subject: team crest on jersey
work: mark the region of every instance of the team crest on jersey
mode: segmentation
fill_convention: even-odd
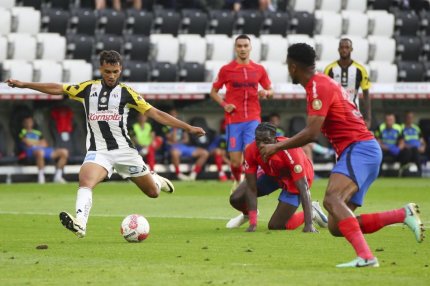
[[[319,99],[314,99],[312,102],[312,108],[315,110],[320,110],[322,107],[322,101]]]
[[[302,172],[303,170],[302,166],[298,164],[294,166],[294,172],[298,174]]]
[[[102,102],[100,103],[106,103],[107,101],[107,97],[101,97],[100,101]]]

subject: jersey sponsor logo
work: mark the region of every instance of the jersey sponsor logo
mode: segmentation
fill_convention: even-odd
[[[294,172],[298,174],[302,172],[303,170],[302,166],[298,164],[294,166]]]
[[[232,86],[235,88],[248,88],[246,87],[256,88],[257,86],[258,85],[254,82],[232,82]]]
[[[97,97],[97,95],[98,97],[97,92],[95,92],[91,94],[90,97]]]
[[[88,120],[93,121],[120,121],[122,117],[120,114],[114,112],[107,110],[109,111],[98,111],[91,113],[89,113],[88,118]]]
[[[314,99],[312,102],[312,108],[315,110],[320,110],[322,107],[322,101],[318,99]]]

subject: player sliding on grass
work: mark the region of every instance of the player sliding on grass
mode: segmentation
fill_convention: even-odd
[[[315,140],[321,131],[329,140],[333,146],[338,156],[338,161],[331,173],[325,195],[324,206],[329,213],[328,227],[333,236],[343,236],[351,243],[358,257],[350,262],[337,265],[337,267],[379,267],[378,261],[371,251],[362,233],[373,233],[387,225],[398,223],[404,223],[413,231],[417,241],[422,243],[424,229],[418,214],[418,206],[413,203],[409,203],[403,208],[379,213],[363,214],[356,217],[353,212],[358,207],[362,205],[365,194],[373,181],[377,178],[382,157],[382,152],[372,133],[368,130],[362,116],[355,106],[348,99],[348,95],[339,84],[327,76],[315,72],[315,51],[311,46],[301,43],[292,45],[288,49],[287,62],[290,76],[295,84],[300,84],[305,88],[307,96],[307,126],[300,132],[290,139],[263,146],[260,151],[265,159],[282,150],[288,150],[303,146]]]
[[[130,178],[148,197],[157,198],[161,190],[172,194],[174,187],[170,181],[156,174],[151,172],[133,145],[128,134],[127,118],[131,107],[160,123],[174,127],[181,128],[193,134],[200,136],[205,134],[204,130],[199,127],[191,126],[153,107],[131,88],[119,82],[122,68],[122,62],[120,54],[114,51],[103,51],[100,55],[100,70],[103,80],[90,80],[76,85],[66,84],[22,82],[11,79],[7,80],[8,86],[20,88],[27,88],[53,95],[60,95],[67,94],[70,98],[81,102],[84,106],[87,118],[87,153],[79,173],[79,186],[76,203],[76,217],[64,212],[60,212],[60,221],[67,229],[73,232],[79,237],[84,237],[86,233],[86,227],[92,203],[92,191],[98,183],[111,176],[114,168],[123,178]]]
[[[270,123],[264,122],[257,126],[255,133],[255,141],[250,144],[245,151],[245,167],[246,181],[242,182],[230,197],[230,202],[232,206],[242,212],[239,216],[232,219],[227,223],[227,228],[233,228],[238,227],[249,220],[248,232],[252,232],[256,230],[257,224],[257,197],[264,196],[282,188],[281,192],[278,199],[279,203],[268,224],[268,229],[283,229],[292,230],[297,228],[304,223],[303,232],[317,232],[312,223],[314,218],[320,226],[326,226],[327,222],[327,218],[324,214],[319,206],[318,202],[311,203],[310,187],[312,183],[314,174],[312,164],[307,157],[301,147],[285,151],[281,151],[271,156],[267,162],[263,161],[259,151],[263,144],[271,144],[288,140],[284,137],[276,137],[276,127]],[[304,211],[295,213],[301,201]]]

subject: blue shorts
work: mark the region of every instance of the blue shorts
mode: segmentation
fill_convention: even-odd
[[[257,178],[257,196],[259,197],[268,195],[281,188],[276,180],[272,177],[263,174]],[[283,188],[279,195],[278,200],[278,201],[292,205],[296,207],[298,207],[300,203],[300,198],[298,194],[293,194],[284,189]]]
[[[178,150],[181,154],[181,156],[188,157],[192,157],[192,154],[196,151],[197,147],[189,146],[184,144],[178,143],[180,144],[174,144],[170,147],[173,149],[174,149]]]
[[[251,143],[255,140],[255,130],[257,126],[261,123],[257,120],[253,120],[251,121],[237,123],[227,124],[226,127],[227,145],[228,143],[227,151],[232,152],[236,152],[238,151],[243,152],[246,146]]]
[[[26,155],[28,158],[32,158],[34,157],[33,152],[37,150],[43,150],[44,152],[44,158],[47,159],[51,159],[51,156],[54,150],[52,147],[46,147],[35,146],[31,147],[25,148]]]
[[[355,182],[358,187],[358,191],[351,197],[350,202],[351,202],[358,206],[362,206],[364,197],[370,186],[376,179],[378,177],[380,166],[382,159],[382,151],[376,139],[371,139],[373,140],[362,141],[354,143],[347,147],[342,153],[337,163],[331,173],[339,173],[345,175]]]

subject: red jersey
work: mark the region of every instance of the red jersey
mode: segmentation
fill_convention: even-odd
[[[296,186],[295,182],[306,176],[309,187],[312,185],[314,174],[314,172],[312,164],[305,154],[302,148],[296,148],[280,151],[276,153],[269,158],[268,162],[264,162],[261,156],[255,141],[254,141],[245,149],[245,173],[250,174],[256,174],[259,165],[261,167],[266,175],[276,178],[282,188],[287,189],[290,193],[299,194],[299,191]],[[277,142],[286,140],[289,138],[283,137],[276,137]]]
[[[325,118],[321,131],[329,140],[339,157],[344,149],[354,142],[369,140],[374,138],[373,134],[368,130],[361,114],[357,109],[354,104],[349,101],[347,92],[342,88],[340,84],[324,74],[316,73],[309,81],[305,87],[307,95],[307,114],[310,116],[324,116]]]
[[[243,122],[254,120],[260,120],[261,110],[258,95],[258,83],[265,89],[270,89],[271,83],[264,67],[251,61],[247,64],[239,64],[234,60],[220,69],[218,76],[213,84],[213,88],[220,90],[225,84],[226,90],[225,102],[229,104],[233,104],[237,107],[232,113],[225,113],[227,124]]]

